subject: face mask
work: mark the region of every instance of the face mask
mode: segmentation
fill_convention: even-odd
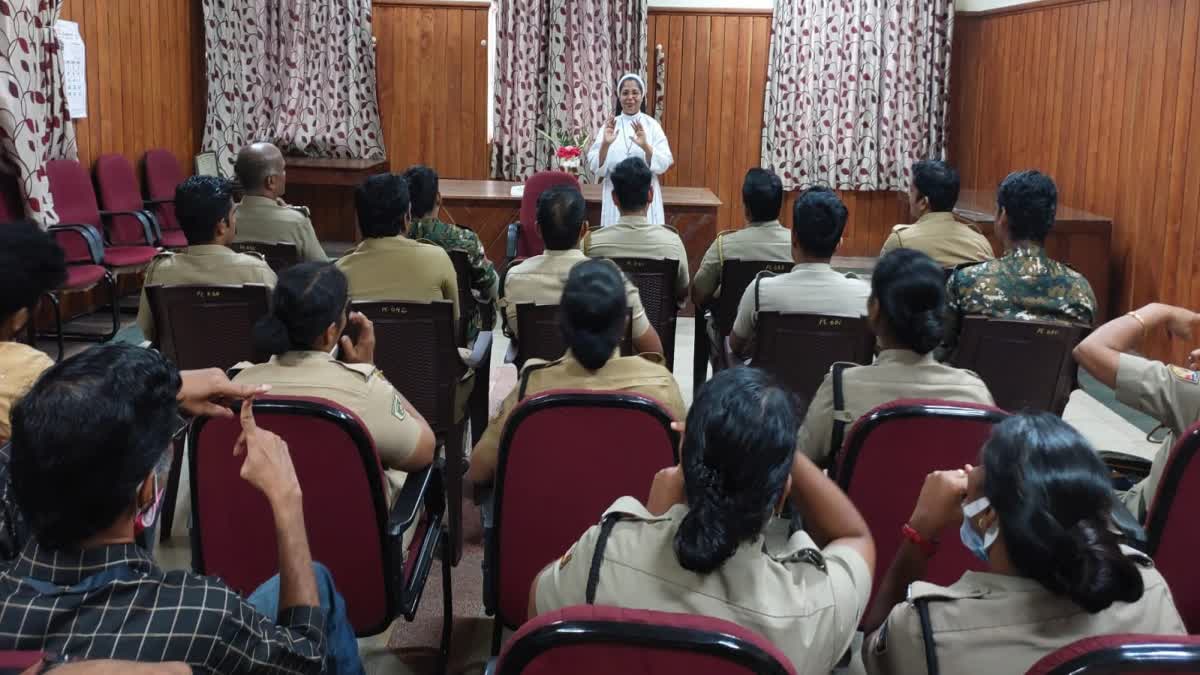
[[[146,509],[139,513],[135,525],[135,533],[139,534],[145,530],[153,526],[157,519],[164,494],[164,489],[160,488],[156,473],[153,478],[154,482],[154,487],[155,499]]]
[[[990,502],[985,496],[974,501],[963,505],[962,509],[964,517],[960,530],[960,538],[964,546],[982,561],[988,562],[988,550],[998,536],[998,524],[993,524],[984,535],[980,535],[972,524],[971,520],[990,507]]]

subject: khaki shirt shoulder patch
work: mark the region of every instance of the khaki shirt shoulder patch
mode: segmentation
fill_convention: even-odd
[[[1174,365],[1170,365],[1169,370],[1174,377],[1179,380],[1194,385],[1200,384],[1200,374],[1196,371],[1190,370]]]
[[[394,417],[401,421],[407,420],[408,414],[403,405],[403,401],[398,393],[394,395],[392,413]]]
[[[946,587],[922,581],[915,581],[910,584],[907,594],[907,601],[912,602],[918,600],[954,600],[983,597],[986,593],[985,589],[965,587]]]
[[[602,514],[605,518],[611,514],[619,514],[629,519],[650,522],[660,521],[669,519],[667,515],[656,516],[648,511],[645,506],[635,498],[626,496],[619,499],[608,509]]]

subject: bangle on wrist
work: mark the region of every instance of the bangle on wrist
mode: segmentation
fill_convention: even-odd
[[[908,522],[901,526],[901,534],[903,538],[907,540],[919,549],[928,558],[934,556],[938,550],[938,541],[933,539],[927,539],[914,529]]]

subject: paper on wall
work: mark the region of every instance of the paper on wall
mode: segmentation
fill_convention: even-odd
[[[55,23],[56,34],[62,50],[64,86],[69,116],[73,119],[87,118],[86,50],[79,29],[78,23],[69,21],[60,20]]]

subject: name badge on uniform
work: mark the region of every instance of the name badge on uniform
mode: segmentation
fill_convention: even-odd
[[[1172,365],[1168,367],[1170,371],[1179,381],[1187,382],[1194,385],[1196,384],[1200,384],[1200,373],[1177,366]]]
[[[398,394],[394,397],[393,406],[393,414],[399,421],[405,421],[408,415],[404,407],[400,396]]]

